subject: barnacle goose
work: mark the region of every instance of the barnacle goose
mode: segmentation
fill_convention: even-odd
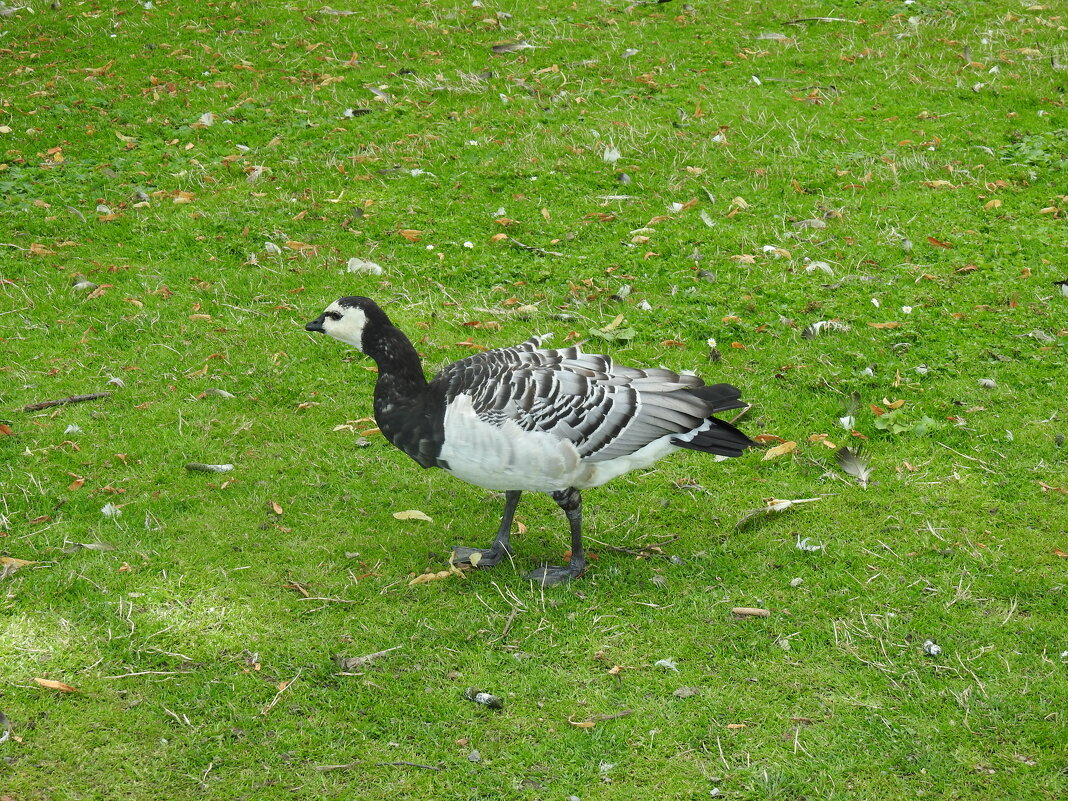
[[[504,514],[495,539],[488,549],[455,547],[453,561],[491,567],[512,553],[508,536],[522,490],[549,493],[569,519],[572,541],[570,564],[563,567],[545,565],[528,576],[543,586],[577,578],[586,567],[581,534],[581,490],[599,485],[625,472],[645,467],[681,447],[734,458],[754,443],[745,434],[713,414],[744,406],[738,389],[728,384],[705,385],[698,377],[661,368],[638,369],[617,365],[607,356],[583,353],[578,347],[542,349],[543,337],[535,336],[520,345],[479,353],[446,366],[428,383],[413,344],[376,303],[366,297],[342,297],[306,326],[308,331],[325,333],[360,350],[375,361],[379,370],[374,392],[374,416],[384,436],[424,468],[438,467],[467,482],[506,493]]]

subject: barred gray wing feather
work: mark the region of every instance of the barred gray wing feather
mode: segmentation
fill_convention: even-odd
[[[700,426],[711,412],[710,404],[688,390],[704,386],[699,378],[661,368],[641,369],[617,365],[607,356],[583,353],[576,347],[554,350],[540,349],[541,338],[534,338],[516,347],[484,352],[447,366],[433,381],[443,389],[446,403],[461,394],[469,396],[478,418],[499,427],[511,419],[523,430],[543,432],[571,442],[585,461],[599,462],[625,456],[662,437],[688,432]]]

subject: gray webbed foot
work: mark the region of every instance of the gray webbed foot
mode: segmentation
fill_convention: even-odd
[[[527,575],[527,579],[542,586],[548,586],[568,582],[579,577],[585,569],[585,565],[571,565],[564,567],[547,565],[533,571]]]
[[[454,546],[452,560],[453,564],[462,564],[466,563],[478,568],[486,568],[495,566],[512,554],[510,548],[501,547],[486,549],[473,548],[461,546]]]

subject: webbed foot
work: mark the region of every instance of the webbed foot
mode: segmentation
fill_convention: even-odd
[[[511,554],[511,548],[502,547],[482,549],[459,546],[454,546],[452,560],[453,564],[460,564],[467,563],[478,568],[485,568],[492,567],[498,564]]]
[[[527,575],[527,579],[542,586],[548,586],[568,582],[581,576],[585,569],[585,564],[580,565],[569,565],[565,567],[546,565],[533,571]]]

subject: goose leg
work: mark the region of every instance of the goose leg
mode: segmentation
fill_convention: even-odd
[[[581,528],[581,498],[579,490],[571,488],[563,491],[552,492],[551,495],[565,513],[570,524],[572,542],[570,563],[564,567],[547,565],[537,569],[528,575],[528,579],[544,586],[565,582],[581,576],[585,568],[586,561],[582,545]]]
[[[513,490],[505,492],[506,502],[500,527],[490,549],[481,549],[458,546],[454,546],[452,560],[453,564],[464,563],[470,563],[477,567],[491,567],[496,565],[512,553],[509,542],[511,528],[515,511],[522,491]],[[477,554],[476,558],[472,562],[472,557]]]

